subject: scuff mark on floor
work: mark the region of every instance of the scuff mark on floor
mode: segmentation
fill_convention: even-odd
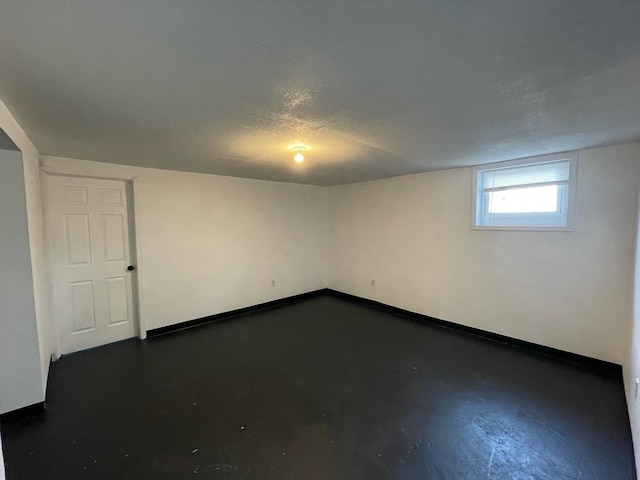
[[[492,449],[488,464],[487,480],[489,478],[490,480],[493,461],[496,449],[498,445],[499,441],[498,442],[497,440]]]

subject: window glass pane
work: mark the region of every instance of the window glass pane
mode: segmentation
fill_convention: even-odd
[[[570,161],[561,161],[559,162],[554,162],[488,170],[482,173],[482,183],[484,189],[511,187],[543,183],[558,182],[568,182],[570,165]]]
[[[523,188],[517,188],[500,191],[488,192],[488,200],[487,210],[489,214],[520,213],[553,213],[558,211],[559,205],[559,187],[555,185],[547,186]]]

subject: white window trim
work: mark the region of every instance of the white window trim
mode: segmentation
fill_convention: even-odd
[[[527,231],[568,232],[575,231],[575,218],[578,168],[578,153],[567,153],[541,156],[496,163],[480,165],[474,167],[472,177],[472,193],[471,230]],[[477,225],[477,205],[482,203],[479,197],[483,192],[478,190],[478,182],[479,172],[494,168],[503,168],[558,161],[569,161],[570,167],[568,186],[567,207],[567,219],[566,226],[545,226],[541,225],[533,226],[502,225],[498,226],[490,225]]]

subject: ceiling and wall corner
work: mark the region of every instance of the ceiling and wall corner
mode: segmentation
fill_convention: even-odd
[[[238,0],[234,2],[183,2],[70,0],[63,3],[40,0],[4,0],[0,8],[0,95],[7,102],[42,154],[132,165],[320,185],[336,185],[622,142],[640,138],[640,34],[640,2],[636,0],[551,0],[460,2],[445,0],[400,3],[389,0],[349,2],[319,2]],[[294,146],[304,146],[306,161],[298,166],[293,161]]]

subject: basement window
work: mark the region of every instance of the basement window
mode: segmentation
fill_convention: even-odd
[[[577,172],[577,157],[573,155],[565,156],[546,157],[485,165],[474,168],[474,208],[473,229],[508,230],[533,230],[572,231],[575,206],[575,196]]]

